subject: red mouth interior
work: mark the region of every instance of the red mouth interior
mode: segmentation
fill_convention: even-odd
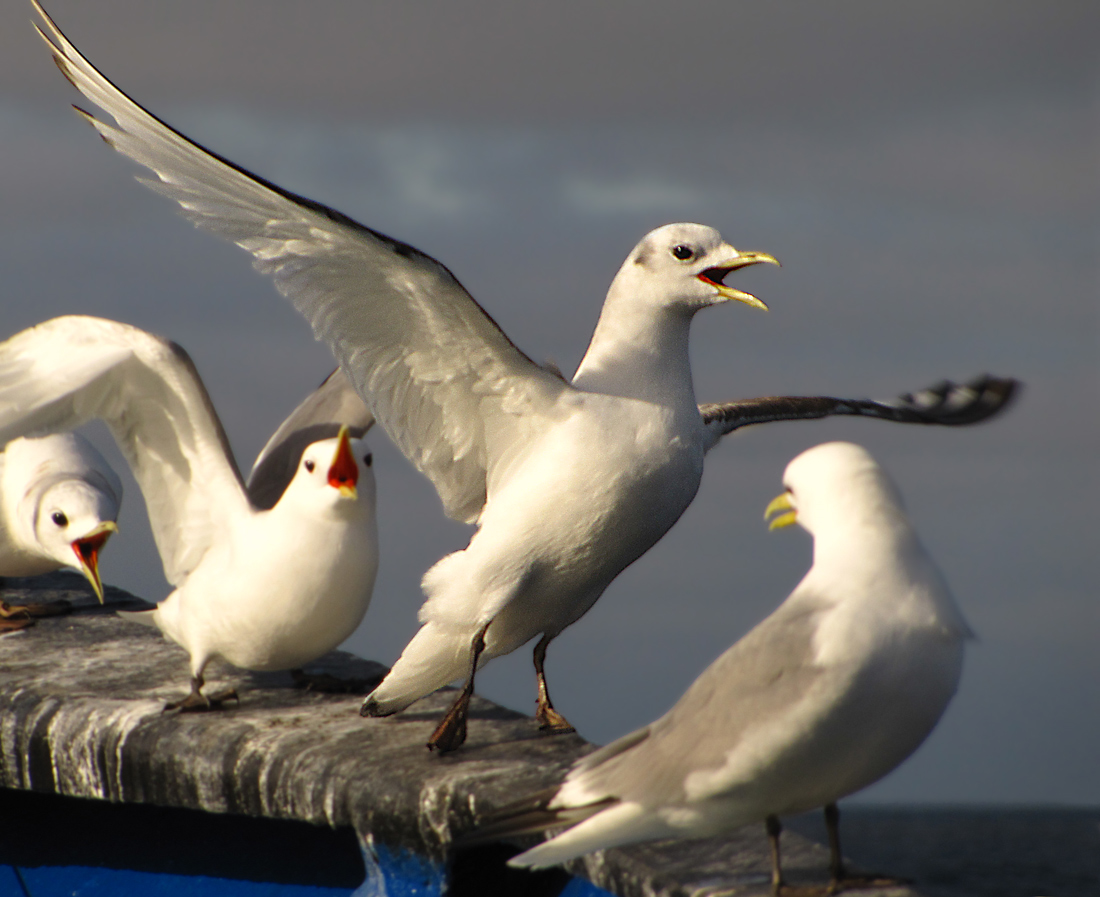
[[[98,552],[106,542],[110,534],[107,530],[96,535],[74,541],[72,545],[74,551],[83,564],[94,570]]]
[[[717,287],[723,285],[724,279],[736,268],[732,267],[713,267],[704,270],[697,275],[698,279]]]
[[[338,489],[344,486],[355,488],[358,480],[358,468],[351,450],[349,443],[346,438],[340,441],[335,458],[328,472],[328,482],[330,486]]]

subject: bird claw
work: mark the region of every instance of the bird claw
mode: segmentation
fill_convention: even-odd
[[[208,696],[203,694],[199,691],[193,691],[179,701],[167,703],[162,712],[177,711],[181,713],[194,712],[205,712],[223,709],[224,704],[231,700],[239,704],[239,698],[235,689],[230,689]]]
[[[16,606],[10,605],[4,601],[0,601],[0,619],[11,619],[13,618],[22,619],[30,616],[25,606]]]
[[[567,734],[575,732],[575,728],[557,711],[552,706],[540,704],[537,709],[535,718],[539,725],[540,730],[549,734]]]
[[[428,750],[443,753],[454,751],[465,742],[467,735],[467,715],[469,703],[469,695],[464,692],[450,709],[433,733],[427,744]]]
[[[61,601],[18,605],[12,605],[0,600],[0,632],[8,632],[17,631],[33,625],[36,618],[63,615],[72,611],[72,603],[65,600]]]
[[[25,606],[12,606],[0,600],[0,634],[20,631],[34,625],[35,621]]]
[[[32,618],[38,618],[65,615],[72,611],[73,605],[67,599],[49,602],[14,606],[10,606],[12,610],[22,611]]]

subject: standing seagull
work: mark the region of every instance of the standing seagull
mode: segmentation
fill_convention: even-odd
[[[75,433],[60,433],[39,438],[16,438],[0,450],[0,576],[35,576],[65,567],[77,567],[88,580],[102,604],[103,590],[98,568],[98,555],[111,534],[118,531],[117,521],[122,495],[122,483],[104,458],[87,440]],[[0,633],[26,627],[34,616],[45,612],[49,605],[12,606],[0,601]]]
[[[674,223],[651,232],[632,251],[612,283],[591,343],[572,382],[532,361],[516,347],[443,265],[414,248],[361,225],[341,213],[281,189],[188,140],[127,97],[76,50],[36,3],[50,36],[43,35],[63,75],[118,123],[116,128],[78,109],[108,144],[156,173],[143,183],[177,201],[190,221],[246,249],[327,344],[381,425],[410,461],[433,482],[449,517],[479,526],[467,548],[443,558],[423,577],[422,627],[361,711],[367,716],[391,715],[454,679],[466,677],[466,687],[427,744],[444,752],[462,744],[476,669],[540,635],[534,654],[538,688],[537,720],[550,731],[573,731],[549,700],[542,668],[548,643],[589,609],[612,580],[665,534],[690,503],[700,483],[704,455],[723,434],[742,424],[841,413],[933,422],[963,422],[922,412],[906,417],[891,406],[813,398],[802,415],[796,399],[755,405],[750,421],[729,405],[697,406],[687,350],[691,318],[702,308],[733,300],[764,309],[759,299],[723,283],[734,270],[775,259],[762,252],[739,252],[708,226]],[[969,410],[1001,407],[1012,389],[1010,381],[984,381],[996,385],[961,403]]]
[[[223,429],[194,365],[181,347],[131,326],[99,318],[68,316],[50,320],[0,343],[0,437],[70,428],[97,417],[105,421],[141,487],[166,578],[177,588],[154,610],[133,615],[152,623],[191,654],[192,694],[169,708],[203,709],[214,703],[202,694],[204,665],[215,656],[250,670],[296,669],[334,648],[355,630],[368,608],[377,567],[374,479],[361,443],[349,440],[348,429],[306,447],[287,486],[271,510],[261,510],[250,501]]]
[[[786,490],[767,507],[772,529],[798,522],[814,537],[813,566],[785,602],[707,668],[663,718],[579,760],[560,786],[499,812],[478,836],[478,840],[568,825],[568,830],[510,860],[513,866],[545,867],[603,848],[649,840],[711,836],[764,820],[773,846],[773,888],[777,894],[782,884],[778,849],[779,817],[824,806],[830,839],[833,892],[843,880],[835,801],[882,778],[910,755],[932,731],[955,692],[961,675],[964,641],[973,636],[941,576],[907,520],[896,487],[863,447],[836,441],[809,449],[789,463],[783,480]]]

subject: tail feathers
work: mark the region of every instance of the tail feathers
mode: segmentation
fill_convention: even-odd
[[[559,864],[594,851],[636,842],[669,837],[675,834],[650,810],[634,802],[623,803],[615,801],[578,809],[592,809],[596,811],[575,825],[545,842],[510,859],[507,865],[523,868],[541,868]]]
[[[469,846],[542,832],[548,829],[572,825],[582,821],[617,801],[613,798],[580,807],[558,807],[551,809],[548,805],[559,792],[561,786],[554,786],[491,812],[481,819],[477,829],[462,838],[461,846]]]
[[[427,623],[414,636],[381,684],[366,698],[363,713],[368,716],[384,716],[399,712],[414,702],[457,679],[465,677],[469,671],[473,634],[464,629],[458,629]]]

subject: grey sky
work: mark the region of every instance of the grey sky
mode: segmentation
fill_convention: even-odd
[[[789,458],[816,442],[838,437],[864,443],[897,478],[919,529],[982,640],[972,646],[959,696],[935,736],[902,770],[865,794],[871,800],[1100,802],[1100,660],[1095,649],[1100,623],[1092,560],[1097,548],[1097,206],[1095,3],[798,4],[213,2],[55,1],[46,6],[79,48],[125,90],[204,144],[290,188],[329,203],[442,259],[526,352],[571,368],[581,356],[608,282],[632,245],[650,228],[675,219],[711,223],[738,247],[774,252],[784,268],[746,271],[738,279],[772,306],[769,315],[728,306],[699,315],[692,342],[700,400],[785,392],[881,396],[987,370],[1022,377],[1029,389],[1011,416],[984,427],[950,433],[854,421],[781,425],[746,432],[711,452],[701,494],[681,522],[549,650],[548,669],[556,702],[587,737],[603,742],[664,712],[701,668],[784,597],[809,564],[808,540],[790,531],[768,535],[760,518]],[[30,6],[7,0],[0,10],[0,260],[6,277],[3,335],[57,314],[81,311],[125,320],[177,339],[196,357],[243,464],[332,363],[302,322],[238,251],[192,230],[167,203],[132,183],[132,167],[104,147],[66,108],[79,97],[59,75],[29,26]],[[389,663],[415,629],[419,576],[439,556],[464,544],[465,529],[444,520],[431,488],[375,433],[383,565],[371,612],[350,648]],[[165,593],[131,486],[122,529],[103,563],[106,578],[155,599]],[[480,690],[521,709],[534,707],[527,650],[488,666]]]

